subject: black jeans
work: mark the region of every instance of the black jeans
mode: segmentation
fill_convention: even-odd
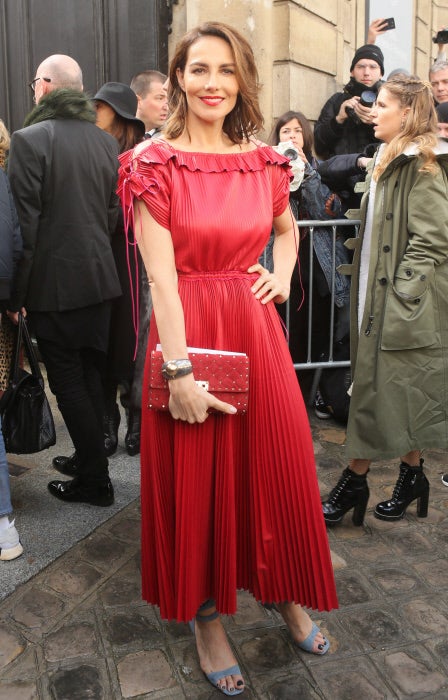
[[[94,487],[105,483],[109,477],[108,470],[108,460],[105,453],[103,429],[103,420],[104,408],[102,379],[101,375],[106,356],[101,351],[90,348],[73,349],[60,345],[53,341],[37,337],[37,342],[42,359],[46,367],[49,386],[55,397],[76,451],[79,465],[79,477],[83,484]]]

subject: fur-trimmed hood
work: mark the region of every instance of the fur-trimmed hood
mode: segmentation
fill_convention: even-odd
[[[88,121],[92,123],[96,123],[96,111],[91,101],[85,93],[75,90],[64,88],[51,91],[40,100],[39,103],[27,116],[24,123],[24,127],[51,119],[64,119]]]

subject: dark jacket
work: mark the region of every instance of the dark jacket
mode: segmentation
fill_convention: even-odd
[[[20,258],[22,250],[22,240],[16,211],[7,176],[4,171],[0,167],[0,301],[5,302],[9,300],[11,282],[13,275],[14,268]]]
[[[358,153],[363,153],[368,144],[379,143],[374,134],[373,126],[362,123],[356,124],[350,116],[341,124],[336,123],[336,117],[343,102],[356,95],[360,96],[364,90],[378,91],[379,85],[368,88],[352,79],[345,86],[343,92],[335,93],[325,104],[314,127],[314,140],[316,153],[323,158],[328,158],[335,155]]]
[[[323,183],[334,192],[339,192],[342,190],[349,189],[352,178],[361,179],[365,180],[365,170],[357,165],[359,158],[365,154],[361,152],[359,153],[352,153],[334,156],[324,161],[318,162],[318,171]]]
[[[22,232],[24,249],[14,280],[9,309],[15,311],[24,306],[31,311],[63,311],[91,306],[118,296],[121,292],[109,238],[115,229],[118,212],[118,199],[116,193],[118,145],[115,139],[95,125],[95,112],[86,95],[77,91],[62,89],[53,91],[43,98],[25,122],[30,126],[14,133],[11,140],[8,171]]]
[[[297,191],[290,194],[290,203],[293,212],[300,225],[300,220],[328,220],[340,218],[341,214],[341,201],[321,180],[319,173],[319,162],[314,158],[310,158],[305,167],[304,179]],[[332,286],[333,268],[349,262],[349,254],[340,237],[336,238],[335,261],[333,259],[333,246],[331,229],[323,227],[315,227],[313,234],[313,247],[323,275],[316,270],[316,281],[319,292],[323,297],[329,294]],[[346,276],[339,273],[336,268],[334,281],[335,287],[335,304],[340,308],[348,302],[350,285]]]

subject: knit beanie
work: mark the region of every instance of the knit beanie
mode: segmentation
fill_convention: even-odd
[[[359,48],[358,48],[354,56],[350,69],[352,71],[357,62],[361,61],[363,59],[370,59],[376,62],[380,67],[381,71],[381,75],[384,75],[384,58],[383,54],[381,50],[377,45],[371,44],[367,44]]]
[[[443,102],[445,103],[441,103],[436,106],[437,117],[437,121],[440,123],[448,123],[448,102]]]

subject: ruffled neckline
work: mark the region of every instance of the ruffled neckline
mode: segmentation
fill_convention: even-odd
[[[166,165],[171,160],[176,168],[186,167],[191,172],[198,171],[210,173],[217,172],[237,171],[246,172],[263,170],[267,165],[279,165],[289,169],[289,160],[277,152],[270,146],[260,143],[254,150],[236,153],[210,153],[183,151],[175,148],[170,144],[160,139],[148,140],[147,146],[136,152],[136,149],[123,153],[120,157],[121,164],[134,170],[139,167],[152,164]]]

